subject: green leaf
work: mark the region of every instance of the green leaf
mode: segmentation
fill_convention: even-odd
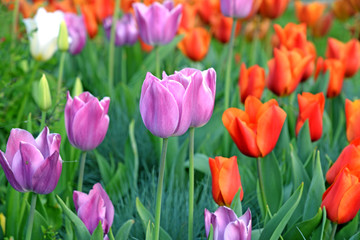
[[[56,197],[66,216],[68,217],[73,224],[74,226],[75,232],[77,239],[82,240],[87,240],[91,238],[90,234],[88,230],[84,224],[79,217],[75,214],[69,209],[58,195]]]
[[[108,160],[103,157],[95,148],[93,151],[95,155],[98,166],[100,171],[101,177],[104,182],[105,185],[110,182],[111,179],[114,174],[113,168],[110,165]]]
[[[317,80],[312,87],[310,91],[311,93],[315,94],[321,92],[323,92],[325,96],[326,96],[329,83],[330,75],[328,70],[325,74],[320,74],[317,79]]]
[[[303,240],[304,238],[308,239],[314,230],[319,224],[321,222],[322,216],[322,212],[321,208],[319,208],[317,213],[314,217],[310,219],[297,224],[290,229],[284,236],[284,239],[297,240]]]
[[[358,229],[359,218],[359,214],[357,214],[354,219],[349,222],[344,226],[340,229],[340,231],[336,233],[335,239],[338,240],[348,239],[356,233]]]
[[[214,229],[213,231],[213,226],[211,223],[210,228],[209,234],[207,240],[213,240],[213,235]]]
[[[325,227],[328,221],[326,216],[327,216],[326,210],[324,206],[322,210],[323,211],[322,222],[321,226],[318,227],[314,232],[312,239],[316,239],[323,240],[325,235]]]
[[[8,184],[6,198],[6,231],[5,229],[6,236],[17,236],[18,232],[18,219],[19,213],[20,199],[21,193],[12,188],[10,184]]]
[[[124,240],[128,239],[129,234],[133,225],[135,221],[133,219],[129,219],[131,220],[126,221],[120,228],[116,234],[115,240]]]
[[[154,218],[151,214],[145,207],[137,197],[136,200],[136,208],[139,215],[142,221],[144,228],[144,229],[148,230],[149,226],[149,222],[153,223],[155,222]],[[172,239],[168,233],[163,229],[160,226],[160,239],[165,240],[170,240]]]
[[[260,229],[256,229],[252,230],[251,235],[251,239],[253,240],[257,240],[259,239],[261,234],[263,230],[262,228]]]
[[[97,227],[94,231],[92,235],[91,234],[91,239],[89,240],[103,240],[104,236],[104,233],[102,228],[101,221],[99,221],[99,223]]]
[[[154,240],[154,235],[153,237],[154,231],[154,224],[150,221],[149,220],[146,230],[146,235],[145,240]]]
[[[127,175],[129,171],[123,163],[119,162],[118,163],[117,169],[116,171],[112,176],[111,180],[109,182],[105,187],[108,194],[108,195],[112,196],[112,200],[113,202],[117,202],[121,196],[123,196],[128,191],[130,186],[129,187],[128,175]]]
[[[203,173],[207,175],[210,175],[209,159],[206,155],[198,153],[197,153],[195,154],[194,155],[194,169]],[[188,168],[189,166],[189,160],[187,160],[184,166]]]
[[[263,231],[260,237],[260,240],[277,240],[280,236],[285,227],[298,205],[300,201],[303,190],[303,185],[305,184],[301,184],[293,194],[285,203],[273,217],[265,226]]]
[[[115,240],[114,236],[112,232],[112,229],[111,226],[107,235],[109,239],[110,240]]]
[[[233,199],[230,207],[235,213],[238,217],[242,216],[242,206],[240,198],[241,191],[241,187],[240,187]]]
[[[359,240],[360,238],[360,231],[358,232],[350,238],[348,239],[351,240]]]
[[[313,148],[310,133],[309,125],[309,121],[307,120],[306,120],[299,132],[297,139],[297,141],[298,155],[303,164],[305,162],[311,154],[313,150]]]

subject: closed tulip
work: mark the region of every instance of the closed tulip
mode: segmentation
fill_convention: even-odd
[[[262,1],[263,0],[220,0],[221,11],[223,15],[228,17],[244,19],[245,18],[249,18],[253,16],[258,10]]]
[[[306,23],[307,26],[312,27],[318,22],[324,11],[326,7],[326,4],[324,3],[319,2],[303,3],[300,1],[296,1],[295,4],[296,15],[299,21],[303,23]]]
[[[321,138],[322,134],[322,129],[323,115],[325,104],[325,98],[322,92],[314,95],[310,93],[305,92],[300,95],[298,93],[299,114],[296,125],[296,136],[299,132],[306,120],[308,121],[309,125],[311,141],[316,141]]]
[[[182,16],[179,28],[187,31],[193,29],[195,26],[196,21],[196,17],[198,13],[199,9],[194,5],[190,5],[189,3],[184,3],[182,12]]]
[[[79,96],[75,96],[73,100],[68,91],[67,96],[67,102],[65,108],[65,125],[68,138],[70,143],[75,147],[84,151],[92,150],[98,146],[103,140],[107,132],[110,119],[108,115],[107,116],[110,100],[107,96],[100,101],[88,92],[81,93]]]
[[[79,16],[75,14],[71,13],[66,13],[64,17],[65,17],[65,20],[69,34],[70,39],[70,43],[69,52],[74,55],[79,54],[82,50],[84,47],[86,43],[87,36],[85,24],[83,16]]]
[[[325,207],[326,209],[327,216],[330,220],[339,224],[345,223],[351,220],[355,217],[358,212],[360,208],[360,182],[358,174],[349,171],[349,169],[345,167],[338,175],[333,183],[323,194],[321,207]]]
[[[118,46],[129,45],[133,45],[136,43],[139,34],[134,16],[129,13],[124,15],[121,19],[116,22],[115,35],[115,45]],[[112,23],[112,17],[110,16],[104,20],[103,24],[106,35],[106,37],[110,40],[111,31]]]
[[[343,43],[338,40],[333,38],[329,38],[327,47],[326,52],[326,57],[328,58],[332,58],[340,60],[344,65],[345,69],[345,77],[350,77],[354,76],[359,69],[360,67],[360,44],[358,40],[354,39],[353,39],[346,43]]]
[[[356,139],[360,138],[360,127],[359,129],[360,121],[360,100],[351,101],[348,99],[346,99],[345,104],[346,125],[346,133],[348,141],[351,142]]]
[[[315,24],[312,28],[312,33],[314,37],[322,37],[326,35],[329,31],[332,25],[333,19],[334,17],[332,13],[331,12],[322,16]]]
[[[9,182],[14,189],[20,192],[27,192],[31,191],[40,194],[46,194],[50,193],[55,189],[61,173],[62,167],[62,160],[59,154],[61,140],[61,136],[58,134],[50,134],[49,130],[46,126],[36,139],[27,131],[20,129],[12,129],[8,140],[5,154],[0,150],[0,163]]]
[[[284,96],[289,95],[294,92],[301,80],[308,65],[313,60],[313,56],[308,55],[304,57],[296,50],[289,51],[284,48],[280,49],[274,49],[274,58],[268,61],[269,72],[266,80],[267,86],[272,92],[279,96]]]
[[[167,5],[163,5],[157,2],[155,2],[148,7],[141,3],[134,3],[133,5],[135,12],[135,16],[139,29],[140,35],[143,41],[148,44],[153,45],[163,45],[169,43],[174,37],[178,29],[180,23],[182,10],[182,6],[178,5],[174,8],[172,8]]]
[[[204,213],[205,217],[205,226],[206,234],[207,238],[209,235],[211,224],[213,227],[213,240],[226,240],[230,239],[245,240],[251,240],[252,222],[250,209],[247,210],[241,217],[237,217],[233,210],[227,207],[221,206],[213,213],[212,213],[206,209]]]
[[[345,21],[356,13],[355,9],[354,9],[349,0],[335,0],[332,4],[331,6],[332,10],[333,13],[338,20]]]
[[[287,7],[289,2],[289,0],[263,0],[260,6],[260,13],[263,17],[273,19],[280,17],[283,14]]]
[[[332,184],[334,181],[336,177],[344,167],[346,167],[351,171],[356,171],[360,170],[360,139],[359,139],[352,141],[349,145],[344,148],[335,162],[330,168],[326,174],[326,179],[328,183]]]
[[[73,192],[73,198],[75,209],[79,218],[81,219],[91,234],[92,234],[97,227],[100,220],[103,230],[105,236],[108,232],[113,222],[114,214],[114,207],[109,197],[105,191],[102,187],[100,183],[96,183],[93,187],[88,194],[82,192],[76,191]]]
[[[246,65],[243,63],[241,67],[239,79],[238,85],[239,83],[241,102],[245,103],[246,98],[251,95],[252,96],[254,96],[259,99],[261,98],[265,85],[265,73],[264,69],[256,65],[253,66],[248,69],[246,69]]]
[[[178,44],[178,46],[182,53],[189,58],[194,61],[201,61],[207,54],[209,49],[211,37],[210,33],[205,29],[201,27],[197,27],[185,32],[185,36],[183,40]],[[184,32],[179,32],[182,33]]]
[[[64,20],[64,16],[62,12],[58,11],[52,13],[48,12],[43,8],[39,8],[34,18],[33,19],[29,18],[23,20],[26,28],[29,39],[30,45],[30,51],[33,58],[39,61],[46,61],[50,59],[57,50],[57,41],[61,22]]]
[[[240,175],[238,169],[237,158],[238,157],[234,156],[230,158],[219,157],[215,157],[215,159],[209,158],[209,162],[212,178],[212,192],[214,201],[219,205],[223,205],[230,206],[233,199],[240,188],[241,188],[240,199],[241,201],[243,198],[243,192]]]
[[[278,105],[277,101],[273,99],[263,104],[256,97],[250,96],[245,101],[245,111],[235,108],[229,108],[223,113],[222,120],[224,125],[240,151],[245,155],[252,157],[264,157],[272,151],[276,144],[280,135],[287,114]]]
[[[219,14],[211,18],[211,31],[215,38],[222,43],[228,43],[230,39],[231,35],[231,31],[233,22],[234,22],[232,18],[226,17],[221,14]],[[240,31],[241,27],[241,23],[238,21],[236,21],[237,27],[236,25],[235,36]]]

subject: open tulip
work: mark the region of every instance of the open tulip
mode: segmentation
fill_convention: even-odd
[[[312,27],[318,22],[324,11],[326,7],[326,3],[317,2],[313,2],[305,4],[300,1],[296,1],[295,4],[296,15],[299,21],[305,23],[306,23],[307,26]]]
[[[273,19],[280,17],[283,14],[287,7],[289,2],[289,0],[263,0],[260,6],[260,13],[263,17]]]
[[[205,217],[205,226],[206,234],[207,238],[209,235],[211,224],[213,227],[213,240],[226,240],[230,239],[247,240],[251,239],[252,224],[251,213],[249,208],[241,217],[237,217],[233,210],[227,207],[221,206],[213,213],[212,213],[206,209],[204,213]]]
[[[246,98],[251,95],[256,97],[260,99],[262,95],[265,85],[265,73],[264,69],[256,65],[253,66],[248,69],[246,69],[246,65],[243,63],[241,67],[239,79],[239,83],[241,102],[245,103]]]
[[[322,132],[322,128],[323,124],[322,123],[323,115],[325,104],[325,98],[322,92],[314,95],[310,93],[305,92],[301,94],[303,95],[298,94],[299,114],[296,125],[296,136],[299,132],[306,120],[308,120],[310,132],[311,141],[316,141],[321,138]]]
[[[178,5],[174,8],[168,4],[162,4],[155,2],[148,7],[142,3],[134,3],[133,6],[135,11],[135,15],[136,21],[138,25],[141,38],[146,44],[155,45],[164,45],[170,42],[174,37],[178,29],[180,23],[182,10],[182,5]]]
[[[51,58],[57,49],[57,43],[59,32],[61,22],[64,20],[64,16],[62,12],[58,11],[52,13],[48,12],[43,8],[39,8],[34,18],[33,19],[29,18],[23,20],[26,27],[27,33],[29,37],[30,47],[30,51],[33,58],[39,61],[46,61]]]
[[[358,212],[360,208],[360,180],[358,174],[359,173],[355,174],[348,169],[349,168],[344,168],[338,175],[333,183],[323,194],[321,207],[325,207],[327,215],[330,220],[339,224],[345,223],[351,220],[355,217]]]
[[[108,232],[113,222],[114,214],[114,207],[109,197],[105,191],[102,187],[100,183],[96,183],[90,191],[88,195],[82,192],[76,191],[73,192],[73,199],[75,208],[78,216],[83,222],[91,234],[92,234],[97,227],[100,220],[103,230],[105,236]]]
[[[26,192],[31,191],[40,194],[47,194],[51,192],[55,189],[61,173],[62,167],[62,161],[59,152],[61,137],[59,134],[50,134],[49,130],[46,126],[35,140],[30,132],[20,129],[12,129],[7,143],[5,155],[1,150],[0,153],[0,163],[9,182],[14,189],[20,192]]]
[[[195,61],[201,61],[207,54],[209,49],[211,37],[210,33],[205,29],[201,27],[197,27],[199,28],[195,28],[188,30],[190,31],[185,32],[185,36],[183,40],[178,44],[178,46],[182,53],[192,60]]]
[[[131,13],[129,13],[124,15],[121,19],[116,22],[115,37],[115,44],[116,46],[129,45],[134,45],[136,42],[138,38],[139,33],[137,28],[135,19]],[[104,20],[103,24],[107,38],[110,39],[112,22],[112,17],[109,17]]]
[[[221,11],[224,16],[243,19],[252,17],[258,10],[262,1],[263,0],[220,0]]]
[[[348,141],[350,142],[356,139],[360,138],[360,130],[359,126],[360,122],[360,100],[351,101],[348,99],[346,99],[345,104],[346,124],[346,133]]]
[[[264,157],[272,151],[276,144],[279,137],[286,118],[286,113],[278,105],[277,101],[273,99],[263,104],[256,97],[250,96],[245,101],[245,111],[235,108],[229,108],[223,113],[222,120],[224,125],[240,151],[245,155],[252,157]]]
[[[244,199],[243,198],[243,192],[240,175],[238,169],[237,158],[238,157],[234,156],[230,158],[219,157],[215,157],[215,159],[209,158],[209,164],[211,172],[212,178],[212,192],[214,201],[219,205],[223,205],[230,206],[233,200],[240,187],[241,189],[240,200]]]
[[[268,61],[269,72],[266,80],[267,86],[272,92],[279,96],[285,96],[290,94],[295,91],[296,88],[300,82],[308,65],[313,60],[313,56],[309,55],[303,57],[299,52],[295,50],[289,51],[284,48],[280,49],[274,49],[274,58]]]
[[[69,34],[70,40],[70,45],[69,52],[74,55],[80,53],[84,47],[86,43],[87,36],[86,29],[83,17],[72,13],[65,13],[65,20]]]
[[[67,94],[67,102],[65,108],[65,125],[69,141],[75,147],[84,151],[92,150],[98,146],[103,140],[107,132],[109,121],[109,116],[107,115],[110,101],[110,98],[106,97],[99,101],[96,97],[92,96],[88,91],[76,96],[72,99],[69,92]]]

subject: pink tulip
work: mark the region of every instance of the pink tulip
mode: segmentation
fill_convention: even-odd
[[[73,196],[74,205],[78,216],[83,222],[91,234],[92,234],[97,227],[100,220],[105,236],[108,232],[113,222],[114,214],[114,207],[109,197],[105,191],[102,187],[100,183],[96,183],[93,187],[93,189],[87,194],[78,191],[74,191]]]
[[[40,194],[47,194],[51,192],[55,189],[61,173],[62,167],[62,161],[59,152],[61,137],[59,134],[50,134],[49,130],[46,126],[36,139],[27,131],[20,129],[12,129],[8,140],[5,154],[0,150],[0,163],[8,180],[13,188],[18,191],[23,192],[31,191]]]
[[[117,46],[128,45],[134,45],[138,39],[139,32],[137,28],[136,22],[134,16],[130,13],[126,13],[122,18],[116,22],[115,37],[115,45]],[[112,16],[110,16],[104,20],[103,24],[107,39],[110,39],[112,22]]]
[[[256,13],[259,8],[262,1],[260,0],[220,0],[221,11],[224,16],[229,17],[239,18],[241,19],[250,17],[254,14]]]
[[[69,52],[74,55],[80,53],[86,44],[87,34],[84,20],[82,16],[79,16],[73,13],[65,13],[64,17],[67,27],[69,35],[71,41],[70,42]]]
[[[85,92],[77,96],[72,99],[68,91],[67,96],[67,102],[65,108],[65,125],[69,141],[75,147],[84,151],[92,150],[98,146],[103,140],[107,132],[109,121],[109,116],[107,115],[110,101],[109,97],[103,98],[100,102],[96,97],[92,96],[89,92]]]

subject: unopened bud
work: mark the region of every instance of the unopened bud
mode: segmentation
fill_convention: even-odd
[[[79,77],[77,77],[75,81],[75,83],[73,89],[72,95],[75,97],[75,96],[79,96],[83,91],[83,87],[81,81]]]
[[[62,21],[60,25],[60,27],[58,39],[58,46],[59,50],[63,51],[67,51],[69,48],[68,32],[67,27],[65,21]]]
[[[38,90],[37,103],[40,109],[45,112],[50,108],[52,104],[51,95],[47,79],[46,78],[45,74],[44,73],[38,84]]]

